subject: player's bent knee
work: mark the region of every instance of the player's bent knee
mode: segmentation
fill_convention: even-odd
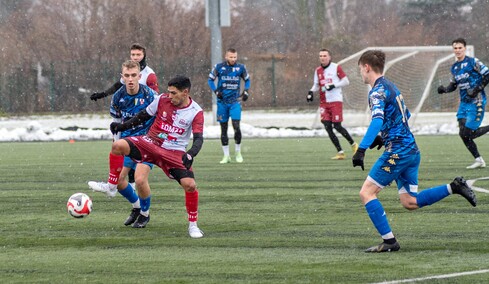
[[[192,192],[196,191],[197,187],[196,186],[195,180],[191,178],[182,178],[180,181],[182,188],[187,192]]]
[[[112,147],[111,152],[116,155],[125,155],[129,154],[129,145],[125,140],[121,139],[122,140],[115,141],[112,145]]]

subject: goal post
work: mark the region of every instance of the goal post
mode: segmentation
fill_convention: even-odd
[[[371,87],[363,83],[358,66],[358,60],[363,53],[368,50],[381,50],[385,52],[386,56],[384,75],[400,89],[406,104],[412,115],[409,123],[413,126],[420,114],[430,113],[455,113],[458,105],[458,92],[440,95],[437,94],[437,86],[442,85],[447,85],[451,77],[450,67],[455,61],[452,46],[381,46],[366,48],[338,62],[348,77],[350,84],[342,89],[343,93],[344,126],[349,127],[364,127],[369,125],[370,115],[368,108],[368,92]],[[474,56],[474,48],[471,44],[466,47],[468,56]],[[317,128],[319,121],[315,121],[312,128]],[[315,118],[319,120],[319,115]]]

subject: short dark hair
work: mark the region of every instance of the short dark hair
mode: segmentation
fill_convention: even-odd
[[[463,44],[464,48],[466,45],[466,40],[463,38],[458,38],[452,41],[452,45],[456,43],[460,43]]]
[[[359,59],[358,64],[359,65],[367,64],[371,66],[371,67],[374,72],[382,74],[384,69],[385,61],[385,54],[383,51],[379,50],[369,50],[365,52],[364,52]]]
[[[228,52],[233,53],[237,53],[237,50],[233,48],[229,48],[225,51]]]
[[[141,50],[143,51],[143,55],[146,55],[146,48],[142,45],[138,43],[133,43],[131,46],[130,50]]]
[[[328,52],[329,55],[331,55],[331,51],[329,49],[323,48],[319,51],[321,52],[325,52],[324,51]]]
[[[185,76],[181,75],[178,75],[169,80],[168,84],[168,88],[172,86],[176,88],[180,91],[182,91],[186,89],[190,90],[191,88],[191,82],[189,78]]]

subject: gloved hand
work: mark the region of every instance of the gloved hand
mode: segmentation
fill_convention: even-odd
[[[467,90],[467,95],[472,98],[475,98],[479,92],[481,92],[484,88],[480,85],[477,86],[472,89]]]
[[[373,149],[373,148],[377,147],[377,150],[380,150],[384,144],[384,142],[381,136],[379,135],[377,135],[374,140],[372,144],[370,145],[369,149]]]
[[[363,172],[364,168],[364,165],[365,149],[361,148],[358,148],[358,149],[355,153],[352,158],[353,166],[353,167],[360,166]]]
[[[110,125],[110,130],[113,135],[116,135],[119,131],[120,133],[120,128],[118,127],[122,124],[118,122],[112,122]]]
[[[327,91],[330,91],[335,88],[335,85],[333,84],[329,84],[325,86]]]
[[[97,99],[101,99],[107,96],[108,95],[104,92],[95,92],[97,93],[93,93],[90,97],[91,100],[96,101]]]
[[[311,91],[309,91],[307,97],[306,96],[307,102],[312,102],[313,100],[313,92]]]
[[[445,87],[441,85],[440,85],[437,90],[438,94],[448,93],[447,92],[446,87]]]
[[[215,92],[217,98],[221,100],[222,98],[223,100],[222,92],[217,90]]]
[[[249,92],[248,94],[247,90],[244,90],[241,95],[242,97],[242,101],[247,101],[249,97]]]
[[[193,158],[191,154],[187,153],[184,153],[182,156],[182,160],[183,164],[186,168],[188,171],[191,167],[193,162]]]

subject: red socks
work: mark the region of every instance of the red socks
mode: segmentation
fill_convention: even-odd
[[[108,183],[116,185],[118,184],[119,176],[121,171],[122,171],[124,159],[124,156],[120,155],[115,155],[111,153],[109,155],[109,172]]]
[[[199,194],[197,190],[193,191],[195,192],[185,192],[185,202],[188,215],[188,221],[191,222],[195,222],[197,221],[198,213],[198,202]]]

